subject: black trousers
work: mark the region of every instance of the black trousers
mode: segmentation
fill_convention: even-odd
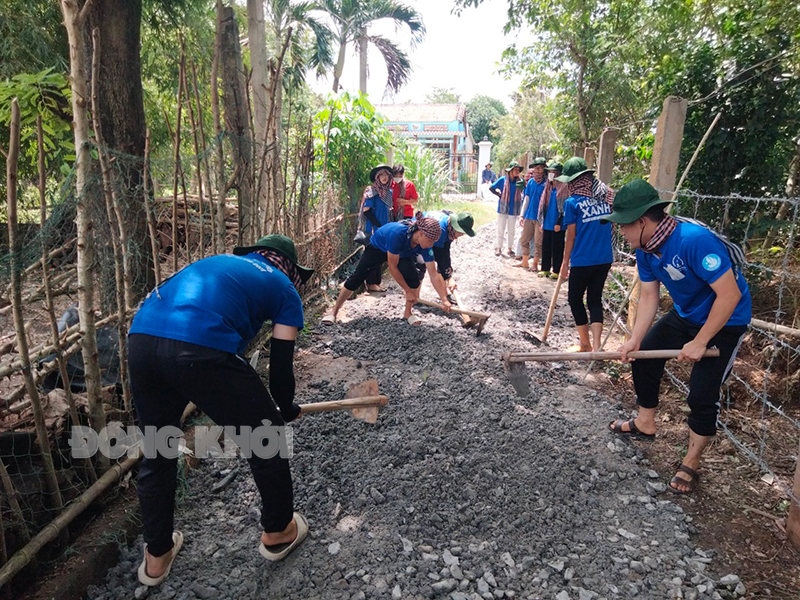
[[[729,374],[743,337],[747,330],[747,326],[728,326],[722,328],[711,340],[708,346],[720,349],[720,357],[702,359],[693,366],[689,384],[690,392],[687,399],[691,411],[688,418],[690,430],[701,436],[715,436],[720,408],[721,386]],[[695,337],[702,327],[683,318],[673,309],[659,320],[646,334],[641,345],[640,350],[667,349],[680,349]],[[655,408],[659,402],[659,390],[666,360],[635,360],[631,365],[638,405],[647,408]]]
[[[368,244],[365,249],[354,272],[347,278],[344,284],[345,288],[351,291],[355,291],[363,282],[374,283],[369,280],[369,275],[376,270],[381,270],[384,264],[387,260],[387,253],[379,250],[370,244]],[[419,277],[415,268],[415,261],[411,258],[399,258],[398,267],[406,283],[413,289],[417,288],[420,284]]]
[[[437,265],[437,271],[445,281],[451,278],[453,272],[450,253],[452,240],[448,240],[443,247],[433,246],[434,259]],[[421,256],[417,255],[416,266],[419,276],[421,282],[424,278],[426,270],[426,264]]]
[[[596,265],[570,268],[569,279],[568,300],[576,325],[581,326],[590,323],[603,323],[603,317],[602,294],[607,275],[611,267],[610,263]],[[586,295],[586,301],[589,311],[589,318],[584,303],[584,295]]]
[[[550,271],[557,273],[560,271],[563,258],[565,241],[565,232],[563,229],[558,232],[547,230],[543,230],[542,257],[542,271]]]
[[[248,427],[255,430],[267,418],[274,425],[284,425],[283,420],[269,393],[256,372],[244,359],[226,352],[183,342],[141,334],[131,334],[129,338],[129,373],[139,427],[152,426],[159,427],[178,426],[183,410],[191,400],[219,426]],[[174,509],[177,480],[177,459],[165,458],[159,454],[157,458],[143,458],[140,465],[137,486],[142,516],[144,540],[151,555],[160,556],[172,549]],[[267,460],[254,454],[248,461],[262,501],[261,525],[266,532],[282,532],[293,518],[293,499],[292,482],[288,460],[278,455]]]

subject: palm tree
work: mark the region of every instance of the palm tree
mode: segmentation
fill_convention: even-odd
[[[387,19],[393,21],[397,28],[408,27],[412,47],[423,40],[425,33],[425,27],[420,14],[414,9],[395,0],[318,0],[317,8],[328,15],[332,21],[336,39],[339,45],[337,62],[334,67],[333,91],[337,93],[344,66],[347,45],[352,42],[358,44],[360,60],[360,91],[366,94],[367,56],[367,49],[370,44],[374,45],[381,53],[386,64],[388,74],[386,91],[396,92],[408,81],[412,68],[407,54],[393,41],[383,36],[369,34],[368,27],[375,22]]]

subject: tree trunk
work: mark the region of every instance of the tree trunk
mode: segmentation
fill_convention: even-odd
[[[788,198],[794,198],[800,188],[800,137],[798,137],[794,155],[790,163],[788,176],[785,188],[785,196]],[[761,249],[768,250],[774,242],[777,232],[777,227],[772,226],[766,235]],[[789,202],[784,202],[780,207],[776,216],[776,220],[780,221],[785,219],[791,206]]]
[[[588,132],[586,124],[586,108],[584,105],[584,78],[586,67],[586,59],[584,58],[579,61],[579,70],[576,91],[576,96],[578,119],[582,143],[585,148],[589,142]]]
[[[247,0],[248,26],[249,45],[252,71],[250,80],[252,92],[253,133],[257,149],[261,143],[267,143],[268,118],[271,108],[271,99],[267,91],[269,70],[266,42],[264,7],[264,0]],[[260,183],[255,185],[254,214],[258,205],[264,213],[268,210],[269,186],[264,185],[263,171],[256,180]],[[256,157],[263,153],[256,151]]]
[[[226,252],[226,231],[225,218],[226,198],[225,163],[223,148],[222,129],[220,113],[219,92],[219,69],[221,60],[223,6],[221,0],[217,0],[216,6],[215,45],[211,74],[211,93],[212,111],[216,140],[216,174],[217,196],[214,213],[214,253],[222,253]]]
[[[367,61],[368,57],[368,41],[366,38],[366,30],[362,29],[359,34],[358,42],[359,50],[359,87],[361,94],[366,95],[367,93],[367,83],[368,65]]]
[[[79,10],[76,0],[62,0],[61,5],[70,48],[70,72],[74,138],[77,158],[76,179],[77,214],[76,219],[78,233],[77,246],[77,260],[80,330],[82,334],[81,342],[91,426],[99,433],[106,425],[101,393],[101,381],[98,357],[94,310],[94,290],[93,271],[96,267],[94,253],[92,211],[97,197],[86,182],[91,173],[91,157],[89,145],[89,128],[87,110],[87,103],[90,97],[87,86],[86,40],[83,29],[85,14]],[[109,459],[100,454],[96,463],[101,472],[109,467]]]
[[[239,171],[233,187],[237,188],[239,208],[239,222],[238,245],[253,242],[253,202],[251,190],[252,174],[252,138],[249,124],[246,82],[241,54],[238,27],[232,7],[223,7],[221,23],[221,49],[220,64],[222,71],[226,129],[232,138],[234,165]]]
[[[334,67],[334,77],[332,91],[338,94],[340,81],[343,70],[345,59],[347,43],[345,35],[340,41],[337,61]]]
[[[142,0],[94,0],[90,6],[88,29],[82,30],[85,37],[94,28],[99,29],[102,51],[100,56],[98,89],[100,110],[98,117],[104,141],[113,150],[136,157],[143,157],[146,131],[140,61]],[[141,160],[123,160],[116,163],[121,206],[128,234],[126,253],[130,258],[128,265],[132,284],[132,302],[138,302],[154,285],[150,253],[147,238],[147,222],[141,199],[143,164]]]

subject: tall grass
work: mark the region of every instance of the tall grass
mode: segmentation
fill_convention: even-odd
[[[394,157],[394,162],[403,164],[405,168],[405,177],[415,184],[419,197],[417,210],[427,210],[440,207],[442,203],[442,197],[449,184],[448,170],[445,160],[440,154],[433,150],[401,140],[397,146]]]

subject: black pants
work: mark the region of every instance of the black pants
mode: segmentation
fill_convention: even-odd
[[[576,325],[581,326],[590,323],[603,323],[603,317],[602,294],[607,275],[611,266],[610,262],[605,264],[579,267],[571,267],[569,277],[568,300]],[[589,318],[584,304],[584,294],[586,298],[589,312]]]
[[[437,265],[437,271],[445,281],[449,280],[452,276],[453,271],[452,266],[450,252],[452,240],[448,240],[443,247],[433,246],[434,259]],[[426,264],[421,256],[417,255],[416,266],[419,276],[421,282],[424,278],[426,270]]]
[[[542,257],[542,271],[550,271],[557,273],[560,271],[564,253],[565,233],[563,229],[558,232],[547,230],[543,230]]]
[[[183,342],[141,334],[134,334],[129,337],[129,371],[133,397],[140,428],[151,425],[157,427],[178,426],[183,410],[191,400],[219,426],[248,427],[255,430],[267,418],[274,425],[284,425],[283,419],[256,371],[242,358],[226,352]],[[177,459],[164,458],[159,454],[157,458],[143,458],[140,465],[137,486],[143,524],[143,536],[151,555],[160,556],[172,549],[173,523],[177,473]],[[282,532],[293,518],[293,501],[292,482],[288,460],[279,455],[265,460],[254,454],[248,461],[262,501],[261,525],[266,532]]]
[[[376,270],[381,270],[384,264],[387,260],[387,253],[379,250],[368,243],[352,275],[348,277],[344,284],[345,288],[351,291],[355,291],[364,282],[372,283],[369,279],[371,273]],[[398,267],[406,283],[413,289],[419,287],[419,278],[415,268],[415,264],[413,258],[399,258]]]
[[[690,377],[688,403],[691,410],[688,421],[691,430],[702,437],[715,435],[720,408],[721,386],[729,374],[740,345],[748,326],[728,326],[722,328],[711,340],[708,346],[720,349],[720,357],[705,358],[694,364]],[[641,350],[664,349],[680,349],[697,335],[701,327],[683,318],[673,309],[659,320],[646,334],[641,345]],[[655,408],[659,402],[659,390],[666,360],[635,360],[631,365],[638,405],[647,408]]]

